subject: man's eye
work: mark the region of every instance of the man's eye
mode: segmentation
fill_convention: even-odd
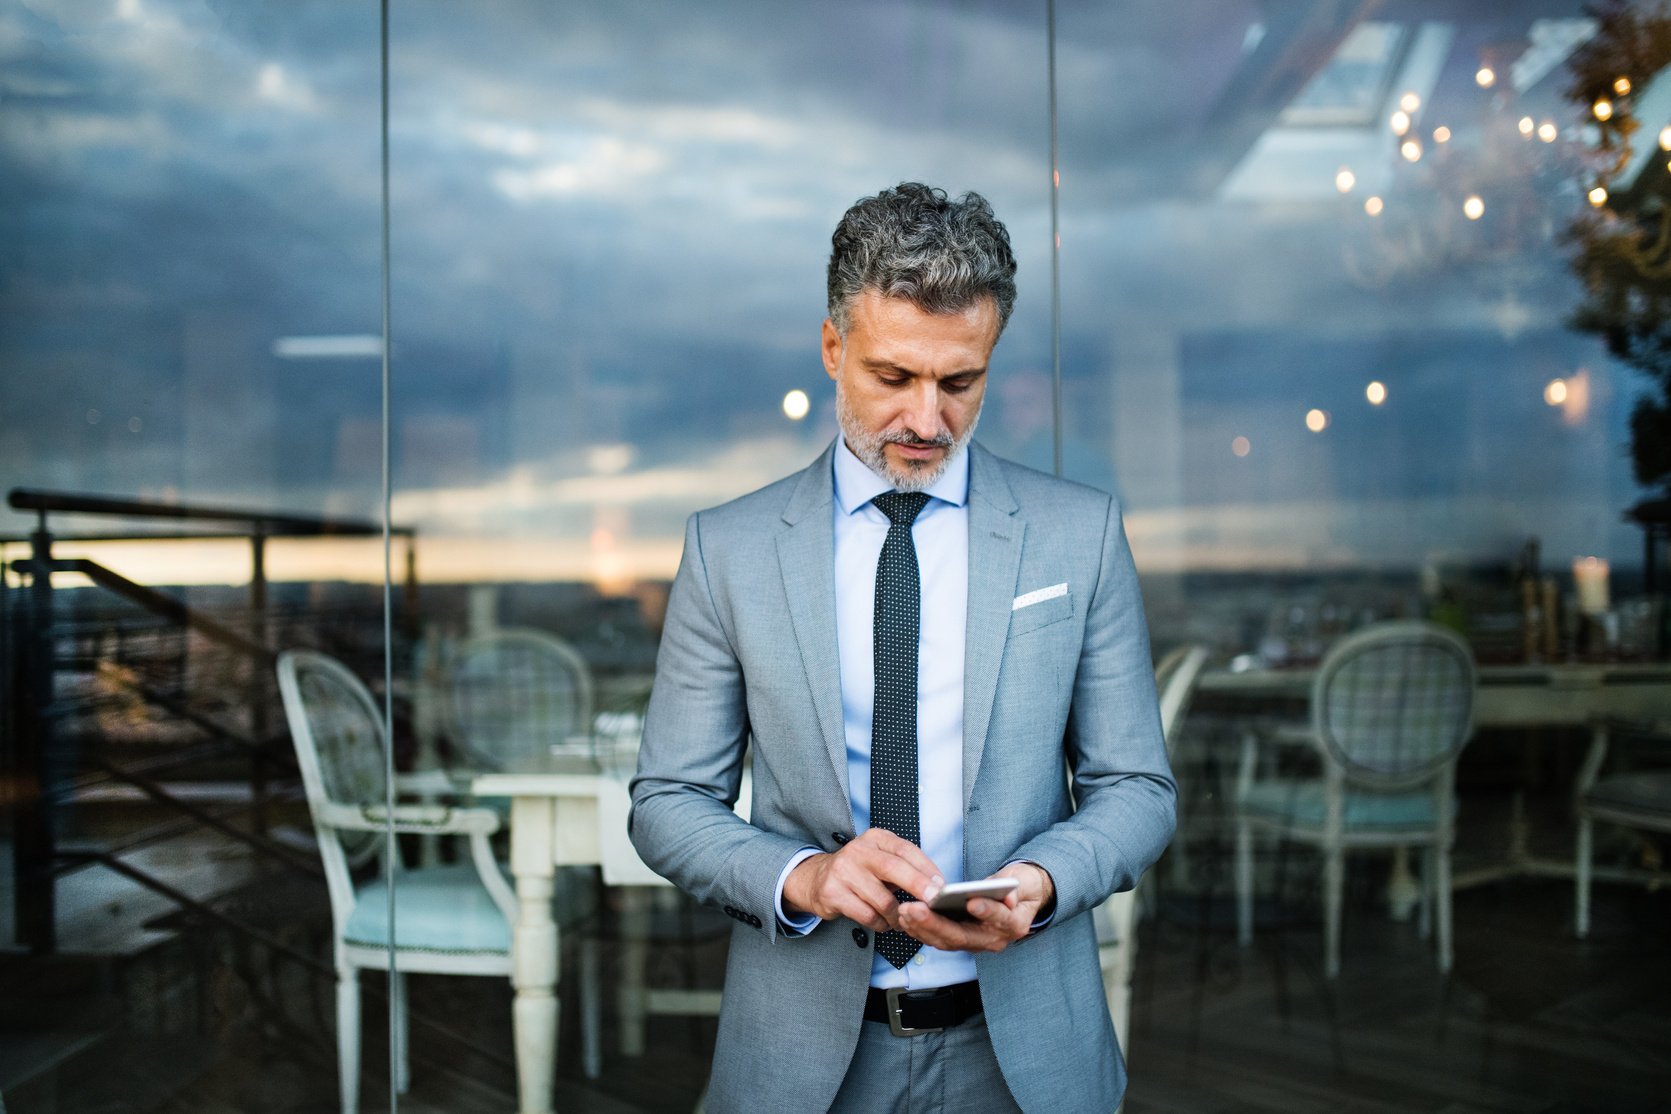
[[[910,380],[906,377],[900,377],[880,376],[880,381],[885,385],[892,387],[898,387],[906,385]]]
[[[949,380],[942,384],[942,388],[947,392],[953,394],[960,394],[965,392],[970,389],[972,383],[968,381]]]

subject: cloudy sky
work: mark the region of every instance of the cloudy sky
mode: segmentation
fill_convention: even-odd
[[[1579,4],[1386,3],[1362,26],[1317,3],[1283,26],[1239,0],[1189,0],[1161,5],[1058,4],[1065,464],[1070,475],[1121,491],[1139,558],[1152,568],[1412,564],[1435,555],[1502,556],[1536,533],[1551,551],[1636,558],[1640,539],[1617,516],[1636,496],[1621,449],[1634,379],[1562,325],[1575,299],[1558,232],[1580,205],[1577,122],[1558,97]],[[982,437],[997,450],[1049,467],[1050,247],[1047,47],[1043,3],[425,3],[394,0],[392,27],[393,428],[397,518],[421,526],[432,579],[669,575],[685,514],[798,468],[833,435],[832,391],[816,359],[829,231],[853,199],[907,177],[987,194],[1016,239],[1023,296],[998,353]],[[365,337],[379,333],[378,33],[375,4],[209,0],[0,0],[0,473],[13,485],[373,516],[378,503],[379,366]],[[1410,90],[1424,158],[1405,162],[1384,116]],[[1523,115],[1557,126],[1552,143],[1519,135]],[[811,396],[804,421],[784,416],[785,393]],[[1575,384],[1569,404],[1545,404],[1554,378]],[[1485,58],[1504,71],[1491,90],[1472,78]],[[1468,194],[1483,198],[1484,219],[1461,215]]]

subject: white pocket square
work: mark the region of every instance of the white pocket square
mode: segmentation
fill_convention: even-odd
[[[1012,606],[1012,611],[1022,609],[1048,600],[1067,595],[1068,591],[1068,585],[1065,581],[1057,584],[1031,591],[1015,597]]]

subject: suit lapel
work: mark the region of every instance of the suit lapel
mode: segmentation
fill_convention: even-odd
[[[840,785],[848,789],[846,749],[842,715],[834,579],[832,444],[803,474],[782,515],[788,528],[777,535],[776,547],[794,633],[812,697],[813,708]]]
[[[1017,505],[994,457],[972,443],[969,509],[969,571],[965,658],[963,765],[964,806],[967,811],[983,753],[1016,589],[1026,523],[1016,514]]]

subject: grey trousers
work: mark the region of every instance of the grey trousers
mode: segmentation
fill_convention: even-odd
[[[831,1108],[831,1114],[1021,1114],[1003,1079],[994,1053],[983,1014],[945,1032],[912,1037],[895,1037],[885,1024],[865,1021],[852,1063]]]

